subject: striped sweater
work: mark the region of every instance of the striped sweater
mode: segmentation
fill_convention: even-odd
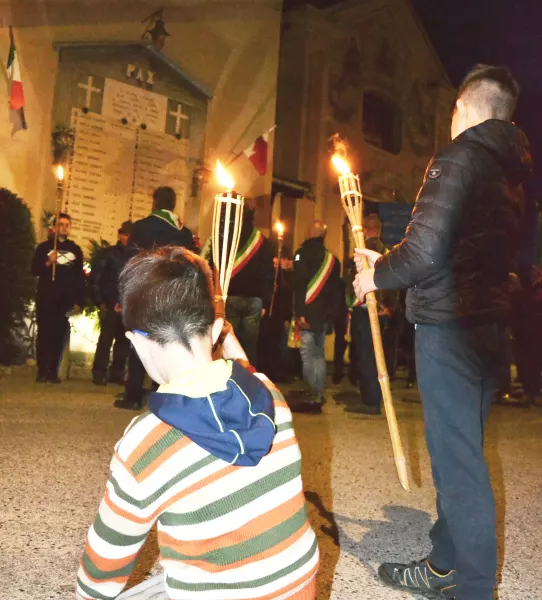
[[[274,407],[276,431],[269,453],[255,466],[237,466],[215,456],[197,444],[181,431],[148,412],[133,420],[116,446],[111,465],[111,475],[95,521],[91,527],[78,574],[76,598],[80,600],[111,600],[121,593],[135,565],[138,552],[153,525],[157,523],[160,561],[165,573],[167,594],[171,600],[207,600],[278,599],[313,600],[315,596],[315,579],[319,556],[316,538],[308,522],[301,478],[301,457],[288,407],[279,391],[263,376],[257,375],[271,393]],[[194,382],[176,382],[160,388],[159,392],[208,395],[210,384],[217,390],[224,389],[232,382],[232,365],[223,361],[215,361],[206,374],[197,373],[206,388],[203,393]]]

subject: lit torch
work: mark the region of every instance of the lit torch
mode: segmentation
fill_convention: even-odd
[[[368,309],[378,376],[382,392],[384,406],[391,438],[396,467],[401,484],[405,490],[410,491],[406,462],[397,422],[383,347],[376,299],[374,292],[366,295],[366,303]],[[353,236],[357,248],[365,249],[365,240],[363,232],[363,203],[359,176],[353,174],[345,157],[346,152],[343,142],[336,146],[337,153],[332,156],[332,163],[339,174],[338,178],[342,204],[350,222]],[[362,261],[364,270],[368,268],[367,258],[363,256]]]
[[[64,186],[64,167],[60,164],[56,167],[57,191],[57,196],[55,220],[55,230],[53,248],[53,254],[57,252],[59,225],[59,218],[62,210]],[[55,281],[56,277],[56,270],[57,262],[56,258],[52,265],[52,281]]]
[[[244,202],[244,197],[233,190],[234,182],[232,178],[219,161],[216,163],[216,175],[220,184],[226,190],[215,195],[212,236],[213,261],[216,274],[216,300],[224,302],[224,313],[226,299],[238,249],[241,231]]]
[[[283,242],[285,229],[284,225],[281,221],[277,221],[274,228],[277,236],[277,266],[275,270],[274,286],[269,315],[271,318],[273,310],[275,297],[277,289],[278,277],[281,261],[283,246]]]

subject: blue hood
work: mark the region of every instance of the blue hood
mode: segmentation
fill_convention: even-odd
[[[231,377],[227,380],[226,389],[199,398],[176,393],[156,392],[150,395],[148,405],[151,412],[160,419],[183,433],[194,442],[214,456],[237,466],[255,466],[270,451],[276,431],[274,420],[275,413],[272,395],[261,381],[238,363],[234,362],[232,366]]]

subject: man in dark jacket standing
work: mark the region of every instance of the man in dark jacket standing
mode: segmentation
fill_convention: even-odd
[[[68,238],[72,219],[68,214],[60,213],[58,220],[58,239],[56,253],[54,249],[54,236],[37,246],[32,263],[32,273],[39,277],[36,304],[37,331],[36,354],[38,370],[37,381],[42,382],[60,383],[58,372],[69,331],[68,313],[79,313],[84,302],[85,286],[83,267],[83,256],[81,248]],[[55,278],[53,282],[53,263],[56,263]]]
[[[407,299],[407,318],[416,325],[416,357],[418,378],[424,411],[426,435],[437,496],[438,519],[431,532],[433,548],[427,559],[409,565],[386,563],[379,568],[380,579],[390,587],[457,600],[493,600],[496,581],[497,555],[495,504],[488,470],[483,453],[484,430],[492,399],[499,388],[502,363],[506,360],[507,326],[510,315],[508,276],[518,239],[522,209],[522,184],[532,169],[527,137],[511,121],[520,87],[506,68],[478,65],[467,76],[459,90],[452,119],[452,142],[431,161],[404,240],[383,257],[365,250],[372,268],[359,273],[354,284],[359,299],[372,290],[409,288]]]
[[[118,240],[116,245],[103,248],[97,255],[93,265],[90,277],[94,298],[100,310],[100,334],[97,345],[93,366],[93,382],[97,385],[106,385],[108,381],[124,386],[125,368],[130,346],[125,334],[119,302],[118,281],[120,273],[128,259],[127,247],[132,227],[131,221],[125,221],[118,230]],[[113,343],[113,360],[108,374],[109,357]]]
[[[257,365],[257,351],[261,320],[269,310],[273,292],[274,280],[273,250],[270,241],[254,226],[254,211],[245,207],[239,246],[232,274],[226,306],[226,315],[249,360],[252,365]]]
[[[153,194],[153,211],[149,216],[136,222],[132,226],[128,250],[128,255],[133,256],[140,250],[149,250],[153,248],[170,245],[181,246],[193,251],[195,250],[193,234],[181,222],[179,218],[174,212],[176,204],[176,192],[170,187],[158,187]],[[126,382],[124,397],[116,400],[114,404],[116,407],[132,410],[140,410],[143,406],[145,369],[133,347],[129,353],[128,366],[128,374]]]
[[[301,328],[301,353],[303,368],[303,377],[310,388],[310,394],[306,401],[293,408],[297,412],[320,413],[323,405],[326,374],[326,364],[324,346],[326,333],[331,333],[336,317],[341,294],[340,263],[325,247],[326,224],[317,220],[312,223],[309,229],[308,238],[296,253],[294,261],[294,315]]]

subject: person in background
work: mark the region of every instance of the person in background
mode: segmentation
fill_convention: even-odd
[[[326,334],[331,333],[341,298],[340,263],[324,245],[327,229],[325,223],[316,219],[309,227],[307,239],[296,253],[294,261],[294,317],[301,328],[301,355],[303,366],[303,377],[310,389],[303,401],[292,408],[295,412],[321,413],[324,400],[324,393],[326,377],[326,363],[324,346]]]
[[[382,397],[375,357],[369,316],[366,304],[358,303],[353,307],[352,320],[352,335],[357,351],[358,366],[359,374],[360,402],[347,405],[344,411],[358,414],[377,415],[381,414],[382,408]],[[391,326],[391,320],[398,305],[398,293],[394,291],[377,291],[376,296],[380,326],[388,371],[390,371],[391,354],[397,347],[390,348],[390,339],[393,340],[392,333],[388,331]],[[364,219],[364,231],[366,248],[382,254],[386,253],[387,249],[381,240],[381,222],[377,214],[369,214]]]
[[[521,274],[521,288],[519,292],[519,307],[515,312],[516,318],[516,340],[515,349],[518,378],[523,387],[523,396],[516,399],[511,398],[504,404],[514,404],[521,407],[542,406],[542,398],[541,394],[542,384],[542,272],[534,266],[530,272]]]
[[[226,304],[226,317],[233,327],[236,336],[243,347],[251,363],[256,366],[261,320],[269,310],[273,293],[275,272],[273,264],[273,250],[270,242],[254,225],[254,210],[249,208],[245,207],[238,251],[230,282],[229,293]]]
[[[37,246],[32,263],[32,273],[39,278],[36,302],[37,335],[36,354],[38,371],[36,381],[41,383],[48,382],[57,384],[61,382],[58,373],[62,357],[69,334],[69,313],[78,314],[84,304],[85,290],[85,278],[83,268],[83,254],[81,248],[69,238],[72,217],[65,213],[60,213],[58,219],[53,225],[58,228],[57,248],[54,252],[54,230],[48,239]],[[53,266],[56,262],[55,278],[53,282]]]
[[[134,255],[141,250],[148,250],[154,248],[166,246],[179,246],[195,251],[194,238],[192,232],[185,227],[178,216],[174,211],[176,206],[176,192],[170,187],[158,187],[153,194],[153,210],[149,216],[133,223],[130,236],[128,250],[129,255]],[[131,348],[128,360],[128,374],[123,397],[116,400],[114,405],[119,408],[134,410],[139,410],[143,408],[144,400],[144,389],[145,369],[135,350]]]
[[[292,317],[293,295],[293,261],[290,248],[284,247],[280,261],[275,256],[274,261],[275,269],[278,269],[277,278],[277,283],[269,313],[262,319],[258,349],[259,370],[267,375],[272,381],[291,382],[293,374],[293,367],[291,357],[291,350],[287,347],[288,337],[288,326]]]
[[[105,385],[109,382],[124,385],[126,363],[130,347],[129,341],[126,337],[121,315],[118,292],[118,279],[121,271],[129,257],[127,247],[132,228],[132,221],[124,221],[118,231],[118,239],[116,245],[107,247],[99,251],[93,264],[90,279],[94,300],[99,308],[100,322],[100,334],[96,349],[92,372],[94,385]],[[109,368],[109,362],[111,347],[113,343],[113,361]]]
[[[339,301],[337,311],[337,317],[333,327],[335,335],[332,380],[333,385],[339,385],[344,377],[345,365],[345,353],[348,348],[349,354],[348,379],[352,385],[357,385],[359,380],[358,365],[355,343],[352,338],[351,319],[354,306],[353,301],[354,297],[352,289],[352,284],[354,276],[352,273],[355,269],[354,262],[350,259],[345,266],[345,274],[340,281],[340,286]]]

